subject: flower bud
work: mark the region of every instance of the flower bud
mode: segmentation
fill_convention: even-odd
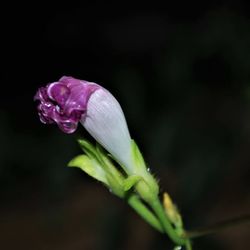
[[[77,128],[78,122],[80,122],[91,135],[115,158],[117,162],[121,164],[126,172],[131,173],[133,172],[133,163],[131,149],[131,139],[123,112],[118,102],[111,93],[99,85],[95,83],[79,80],[72,77],[66,77],[64,76],[57,82],[49,84],[44,88],[40,88],[35,96],[35,100],[39,101],[38,110],[41,122],[48,124],[56,123],[63,132],[68,133],[73,133]]]

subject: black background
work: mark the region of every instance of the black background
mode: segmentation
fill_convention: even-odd
[[[33,97],[38,87],[57,80],[64,75],[99,83],[112,92],[123,107],[132,137],[137,141],[150,167],[159,179],[163,191],[168,191],[180,208],[187,228],[196,228],[248,213],[250,208],[249,166],[250,162],[250,26],[249,5],[239,1],[213,1],[196,3],[192,2],[168,1],[163,4],[151,3],[132,4],[120,2],[112,3],[83,1],[79,3],[70,2],[58,4],[13,2],[1,7],[1,51],[0,146],[0,249],[58,249],[62,250],[95,249],[173,249],[167,238],[155,232],[132,211],[124,202],[109,194],[104,187],[79,170],[66,168],[68,161],[80,152],[75,139],[79,136],[89,137],[83,128],[79,128],[76,134],[70,135],[63,134],[56,126],[45,126],[39,122]],[[238,226],[218,234],[194,240],[194,249],[239,250],[249,248],[249,225]]]

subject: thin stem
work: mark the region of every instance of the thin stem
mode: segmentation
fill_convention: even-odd
[[[192,247],[191,242],[188,238],[186,241],[185,248],[186,246],[186,250],[192,250]]]
[[[128,204],[146,221],[153,227],[157,230],[162,233],[164,232],[164,230],[161,224],[157,218],[143,203],[135,194],[130,194],[127,199]]]
[[[192,238],[196,238],[207,235],[219,232],[219,231],[224,230],[230,227],[245,223],[250,223],[250,215],[245,215],[247,216],[244,216],[221,222],[216,224],[216,225],[204,228],[198,229],[194,231],[188,231],[185,233],[185,237]]]
[[[174,242],[178,245],[184,245],[186,244],[188,239],[184,238],[183,238],[177,234],[177,233],[173,227],[167,216],[161,203],[157,197],[150,205],[158,217],[161,222],[163,227],[165,231],[171,239]]]

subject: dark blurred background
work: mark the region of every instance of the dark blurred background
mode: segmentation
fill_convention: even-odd
[[[173,247],[166,237],[156,232],[136,215],[123,201],[113,196],[101,185],[79,170],[65,167],[69,160],[81,152],[75,140],[79,136],[90,138],[81,126],[74,135],[65,135],[55,126],[46,126],[40,123],[33,98],[38,87],[57,80],[64,75],[96,82],[111,90],[123,107],[132,136],[140,146],[149,166],[159,178],[162,191],[168,191],[181,210],[187,228],[191,229],[250,213],[250,23],[249,4],[239,1],[224,1],[194,2],[168,1],[161,5],[154,2],[140,5],[117,2],[112,4],[84,1],[79,4],[69,1],[56,5],[34,2],[29,4],[12,2],[1,8],[1,53],[0,144],[0,249],[7,250],[21,249],[30,250],[95,250],[172,249]],[[233,250],[250,249],[250,224],[231,228],[220,233],[194,240],[194,249]]]

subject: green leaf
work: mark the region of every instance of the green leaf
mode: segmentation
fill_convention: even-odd
[[[124,191],[128,191],[129,190],[134,186],[141,180],[142,180],[142,177],[137,175],[133,175],[129,176],[126,180],[125,178],[123,185]]]
[[[108,180],[107,180],[105,172],[102,167],[98,162],[98,161],[93,158],[91,158],[87,155],[79,155],[72,159],[68,164],[69,167],[78,167],[92,177],[104,183],[109,186]]]

